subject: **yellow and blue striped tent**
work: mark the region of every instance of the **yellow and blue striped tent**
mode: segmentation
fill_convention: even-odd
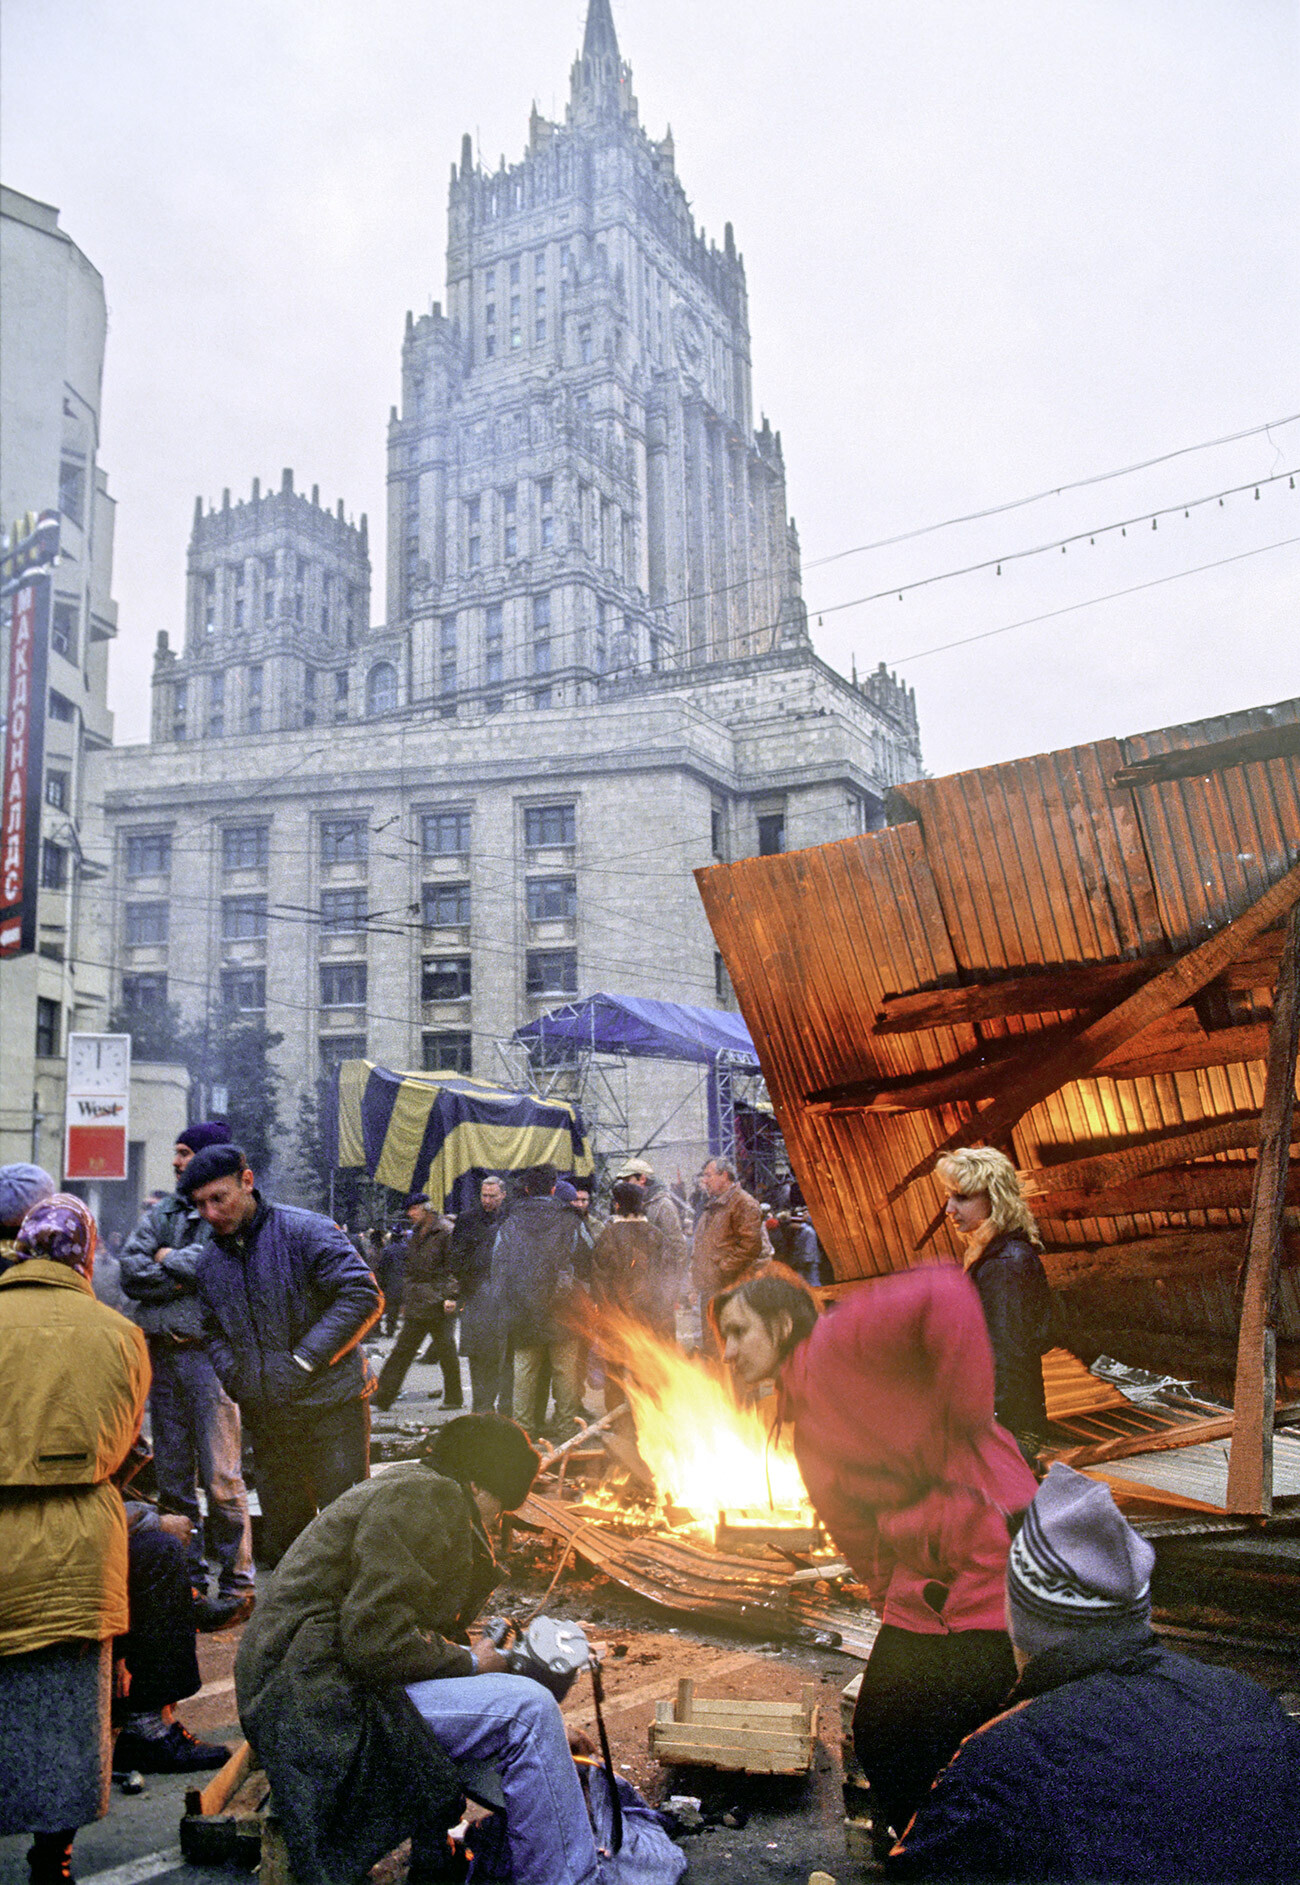
[[[399,1072],[359,1059],[342,1062],[338,1072],[337,1103],[338,1166],[365,1170],[381,1184],[398,1191],[426,1190],[436,1208],[469,1202],[476,1174],[522,1169],[549,1163],[562,1173],[590,1177],[594,1165],[578,1108],[456,1073]]]

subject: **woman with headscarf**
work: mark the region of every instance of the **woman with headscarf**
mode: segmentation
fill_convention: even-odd
[[[0,1278],[0,1697],[0,1833],[31,1832],[29,1864],[33,1885],[71,1879],[71,1850],[76,1829],[107,1812],[110,1785],[112,1638],[128,1629],[126,1516],[113,1478],[139,1433],[149,1381],[147,1350],[139,1329],[95,1299],[91,1285],[96,1241],[95,1223],[82,1200],[58,1192],[29,1209],[17,1234],[12,1265]]]
[[[993,1350],[995,1376],[994,1403],[997,1421],[1016,1437],[1027,1459],[1032,1462],[1048,1431],[1040,1357],[1051,1346],[1052,1294],[1040,1256],[1042,1241],[1010,1160],[995,1147],[967,1147],[940,1157],[934,1167],[947,1195],[945,1214],[965,1243],[963,1265],[978,1292]]]
[[[1036,1483],[1012,1439],[994,1420],[992,1356],[976,1289],[954,1266],[928,1266],[863,1285],[821,1319],[812,1292],[793,1273],[773,1266],[714,1297],[708,1312],[727,1364],[747,1387],[775,1378],[779,1425],[788,1426],[808,1497],[837,1547],[867,1588],[882,1623],[861,1684],[853,1725],[856,1751],[871,1788],[873,1827],[878,1840],[903,1830],[959,1742],[998,1710],[1016,1677],[1004,1616],[1004,1583],[1012,1530],[1034,1495]]]

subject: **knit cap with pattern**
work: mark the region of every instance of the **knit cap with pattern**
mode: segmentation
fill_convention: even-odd
[[[1117,1644],[1143,1642],[1150,1634],[1150,1577],[1155,1555],[1151,1546],[1122,1518],[1108,1487],[1057,1461],[1040,1487],[1010,1548],[1007,1577],[1008,1624],[1014,1645],[1029,1657],[1079,1640],[1080,1631]]]

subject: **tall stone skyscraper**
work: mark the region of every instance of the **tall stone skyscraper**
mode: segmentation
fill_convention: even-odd
[[[787,516],[780,434],[753,427],[746,279],[729,223],[721,250],[696,228],[675,167],[671,135],[656,143],[642,127],[607,0],[592,0],[563,125],[533,114],[523,162],[488,174],[476,164],[468,135],[450,181],[446,305],[406,325],[401,406],[389,425],[389,625],[403,628],[408,698],[439,699],[448,718],[476,696],[491,707],[513,693],[542,706],[590,700],[602,676],[702,666],[762,653],[806,638],[797,537]]]

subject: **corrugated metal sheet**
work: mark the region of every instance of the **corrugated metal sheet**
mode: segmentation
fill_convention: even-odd
[[[957,1254],[940,1214],[939,1183],[925,1175],[889,1202],[899,1183],[952,1134],[974,1124],[976,1102],[1007,1079],[987,1071],[1002,1055],[1022,1070],[1060,1038],[1118,1000],[1123,988],[1093,1006],[1015,1013],[904,1032],[874,1031],[888,999],[1100,964],[1134,963],[1134,986],[1161,961],[1194,948],[1245,911],[1300,860],[1300,699],[1265,709],[902,786],[893,796],[893,827],[837,844],[703,870],[696,877],[819,1233],[841,1278],[887,1273],[915,1261],[918,1249]],[[1274,972],[1266,937],[1243,965],[1114,1056],[1120,1074],[1076,1079],[1027,1109],[1014,1131],[1012,1149],[1021,1168],[1042,1168],[1196,1124],[1259,1111],[1263,1092],[1262,1046]],[[1241,1226],[1245,1210],[1220,1208],[1043,1221],[1051,1246],[1121,1245],[1168,1230]],[[945,1076],[928,1104],[884,1112],[863,1104],[863,1090],[928,1074]],[[1116,786],[1115,776],[1159,755],[1199,753],[1205,768]],[[1198,749],[1258,735],[1273,756],[1231,760]],[[1216,1153],[1215,1163],[1240,1166],[1248,1151]]]

